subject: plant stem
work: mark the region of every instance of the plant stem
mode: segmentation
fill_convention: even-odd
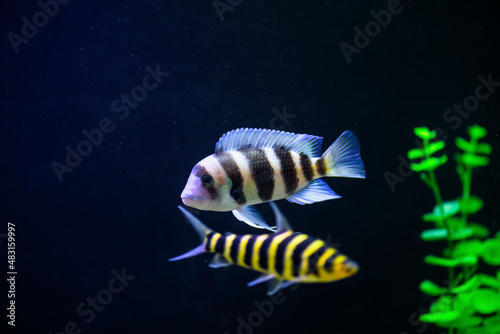
[[[436,202],[439,208],[442,215],[444,216],[445,213],[444,208],[443,201],[441,196],[440,191],[434,171],[432,170],[428,172],[430,181],[429,183],[432,190],[434,194]],[[450,267],[448,271],[448,279],[449,283],[448,284],[450,288],[454,288],[454,268]],[[447,219],[443,219],[443,222],[447,231],[447,235],[451,235],[451,231]],[[448,247],[452,252],[453,246],[452,241],[448,239],[447,241]],[[429,144],[429,140],[424,138],[424,147],[427,147]],[[429,159],[430,155],[426,153],[426,158]]]

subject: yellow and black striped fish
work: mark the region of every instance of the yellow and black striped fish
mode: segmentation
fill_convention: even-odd
[[[181,196],[184,204],[201,210],[224,211],[232,211],[238,219],[258,228],[269,228],[262,216],[250,205],[287,198],[288,201],[300,204],[307,204],[340,197],[320,178],[326,176],[365,178],[364,166],[360,156],[359,142],[354,134],[347,130],[321,155],[322,138],[317,136],[262,129],[241,128],[224,134],[216,145],[216,152],[202,160],[194,166]]]
[[[350,277],[358,271],[358,265],[334,248],[327,246],[325,242],[301,233],[294,233],[287,221],[275,204],[270,202],[276,216],[277,228],[276,233],[272,234],[252,235],[220,234],[206,227],[203,223],[181,206],[179,208],[201,237],[202,242],[199,246],[184,254],[169,260],[174,261],[190,257],[207,252],[216,254],[210,263],[211,267],[217,268],[233,264],[258,271],[264,274],[247,285],[251,286],[268,280],[268,295],[273,294],[280,289],[296,283],[321,283],[335,281]]]

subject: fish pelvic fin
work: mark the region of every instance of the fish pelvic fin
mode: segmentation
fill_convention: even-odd
[[[169,261],[175,261],[195,256],[206,252],[205,248],[205,244],[206,236],[210,233],[215,232],[209,228],[205,225],[197,218],[187,210],[180,206],[178,206],[182,213],[186,221],[193,227],[200,237],[201,241],[201,244],[195,248],[183,254],[173,258],[169,259]]]
[[[234,215],[238,220],[242,221],[251,226],[256,228],[265,229],[269,230],[274,232],[274,229],[268,225],[260,213],[254,206],[244,206],[237,209],[232,210]]]
[[[360,145],[358,139],[351,131],[347,130],[339,136],[335,142],[326,150],[322,156],[326,165],[326,176],[358,178],[365,178],[366,174],[362,160],[360,156]]]

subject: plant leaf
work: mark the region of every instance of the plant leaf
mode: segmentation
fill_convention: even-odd
[[[445,293],[449,290],[447,288],[441,287],[429,280],[425,280],[420,283],[419,287],[421,291],[429,295],[434,296],[438,296]]]
[[[476,138],[479,139],[484,138],[487,134],[487,130],[483,127],[480,126],[476,124],[475,124],[472,126],[467,128],[467,132],[472,138]]]
[[[497,292],[492,289],[486,288],[480,288],[472,294],[471,302],[474,308],[478,313],[485,314],[489,314],[500,310],[500,296]]]
[[[487,264],[494,266],[499,266],[500,264],[500,240],[495,238],[496,239],[488,239],[484,242],[484,246],[482,255],[483,261]]]
[[[466,152],[470,152],[470,153],[474,152],[474,145],[471,143],[460,137],[458,137],[455,139],[455,143],[457,147]]]
[[[419,159],[425,157],[425,153],[424,149],[418,148],[414,148],[409,151],[407,155],[409,159],[413,160],[415,159]]]
[[[458,318],[458,317],[460,313],[456,311],[446,311],[448,312],[433,313],[429,313],[420,315],[419,319],[423,322],[435,323],[440,322],[449,322],[453,321]]]
[[[435,131],[431,131],[426,127],[415,127],[414,130],[415,135],[422,139],[426,139],[428,140],[432,139],[436,137],[436,133]]]
[[[474,168],[488,165],[489,163],[489,158],[484,156],[480,156],[473,154],[469,153],[465,153],[461,155],[460,159],[461,163],[472,168]]]
[[[489,229],[486,227],[482,225],[474,223],[470,223],[469,222],[468,227],[472,229],[474,233],[474,237],[476,237],[482,239],[483,239],[489,236]]]
[[[440,266],[445,267],[470,266],[477,264],[477,257],[470,255],[451,259],[438,257],[433,255],[429,255],[423,258],[426,264]]]
[[[438,141],[428,145],[428,146],[424,148],[428,155],[431,155],[441,150],[445,147],[445,143],[442,141]]]

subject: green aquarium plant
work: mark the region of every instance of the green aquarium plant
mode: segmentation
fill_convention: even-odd
[[[445,146],[444,141],[437,140],[436,132],[424,127],[415,128],[414,132],[422,141],[422,147],[413,149],[408,152],[408,157],[415,162],[411,164],[412,170],[420,173],[421,178],[434,194],[436,204],[433,211],[423,216],[423,222],[434,224],[432,228],[424,230],[421,234],[421,239],[428,242],[443,242],[444,251],[439,256],[427,255],[424,259],[425,264],[447,268],[448,277],[442,279],[443,284],[437,284],[429,279],[420,283],[420,291],[435,298],[430,307],[429,312],[420,316],[420,320],[447,329],[448,334],[500,334],[500,232],[491,238],[489,229],[485,226],[471,221],[470,216],[481,210],[484,204],[480,198],[471,194],[471,178],[475,169],[489,164],[488,156],[492,150],[491,145],[479,141],[487,135],[486,129],[475,124],[466,130],[471,139],[456,138],[455,143],[460,153],[455,153],[456,169],[463,188],[461,197],[448,201],[443,201],[440,188],[437,182],[435,170],[446,163],[448,159],[446,155],[436,156]],[[478,271],[480,266],[484,272]]]

